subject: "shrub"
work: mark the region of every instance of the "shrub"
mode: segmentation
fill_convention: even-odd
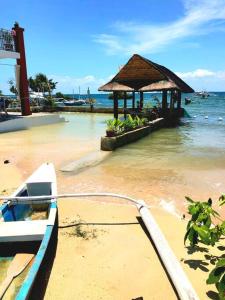
[[[109,131],[113,133],[114,133],[114,135],[120,134],[122,132],[123,122],[119,119],[114,119],[116,118],[112,119],[106,121],[107,127],[107,131]]]
[[[126,120],[123,121],[123,127],[124,131],[129,131],[135,129],[136,125],[135,122],[131,116],[132,115],[128,115]]]

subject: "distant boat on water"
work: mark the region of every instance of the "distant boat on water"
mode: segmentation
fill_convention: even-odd
[[[86,104],[86,101],[81,99],[79,100],[65,100],[64,103],[65,106],[80,106]]]
[[[187,105],[191,103],[192,102],[190,98],[185,98],[185,105]]]
[[[202,92],[196,92],[194,96],[197,97],[201,97],[199,98],[205,99],[209,97],[211,95],[209,93],[205,91],[200,91]]]
[[[80,106],[86,104],[86,101],[82,99],[78,100],[78,99],[65,100],[64,98],[59,98],[57,99],[56,97],[55,101],[55,105],[58,107],[73,106]]]

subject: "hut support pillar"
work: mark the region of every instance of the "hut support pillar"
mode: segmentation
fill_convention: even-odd
[[[170,93],[170,111],[172,112],[174,109],[174,98],[173,97],[174,95],[172,90]]]
[[[127,116],[127,94],[128,93],[124,92],[124,116],[125,120]]]
[[[181,107],[181,91],[177,91],[177,109],[180,109]]]
[[[162,108],[163,112],[166,112],[168,104],[167,101],[167,91],[164,90],[162,94]]]
[[[143,109],[143,105],[144,101],[143,92],[140,92],[140,109],[142,110]]]
[[[135,107],[135,92],[133,92],[132,104],[132,108],[134,111]]]
[[[118,119],[118,96],[117,92],[113,92],[114,107],[114,118]]]

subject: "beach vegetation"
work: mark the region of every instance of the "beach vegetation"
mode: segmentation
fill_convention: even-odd
[[[51,96],[47,96],[44,100],[44,109],[48,110],[52,110],[55,109],[56,105],[54,100]]]
[[[148,125],[148,120],[145,118],[140,118],[137,116],[133,118],[132,118],[131,114],[130,116],[129,114],[125,120],[115,119],[117,118],[111,119],[106,121],[107,126],[106,133],[107,136],[110,137],[116,136],[126,132],[134,130],[138,128]]]
[[[220,215],[217,211],[212,208],[212,199],[210,198],[205,202],[195,201],[188,197],[185,197],[189,204],[188,207],[188,212],[191,216],[186,228],[186,232],[184,238],[184,243],[189,242],[191,247],[195,248],[200,243],[209,246],[215,246],[225,235],[225,220],[221,219]],[[206,284],[215,284],[218,291],[219,299],[221,300],[225,300],[225,259],[223,254],[221,257],[213,257],[212,263],[217,265],[210,271]],[[223,206],[225,203],[225,195],[222,195],[219,199],[219,206]]]
[[[15,82],[13,79],[11,79],[8,81],[9,87],[10,92],[16,95],[18,95],[18,93]]]
[[[41,73],[37,73],[34,78],[30,77],[28,80],[30,89],[35,92],[41,92],[45,93],[47,92],[49,97],[53,96],[52,95],[52,91],[55,89],[56,89],[57,82],[54,82],[53,79],[48,79],[48,78],[45,74]]]
[[[112,137],[118,135],[122,133],[123,123],[124,122],[119,119],[114,118],[114,119],[107,120],[106,122],[107,126],[106,133],[108,137]]]
[[[92,112],[94,108],[94,104],[96,103],[96,99],[92,98],[89,98],[88,103],[89,103],[91,112]]]
[[[65,95],[63,93],[59,92],[58,92],[53,96],[56,98],[65,98]]]
[[[117,94],[117,98],[120,99],[124,99],[124,92],[118,91]],[[109,93],[108,95],[108,99],[113,100],[114,98],[113,93]],[[131,93],[127,93],[126,98],[127,99],[132,99],[132,94]]]

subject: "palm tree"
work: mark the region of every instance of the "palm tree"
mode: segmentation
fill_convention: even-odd
[[[53,79],[48,79],[46,75],[42,73],[37,73],[34,78],[30,77],[29,80],[29,86],[31,90],[35,92],[39,92],[42,91],[43,93],[48,92],[50,98],[53,90],[56,89],[57,82],[54,82]]]

